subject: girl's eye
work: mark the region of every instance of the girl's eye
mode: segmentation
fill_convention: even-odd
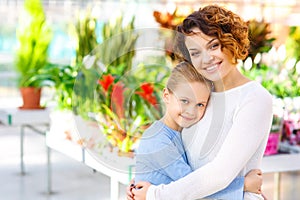
[[[184,104],[188,104],[190,102],[188,100],[182,99],[181,98],[181,102]]]
[[[197,104],[198,107],[204,107],[206,106],[202,103]]]
[[[199,56],[200,54],[200,52],[192,52],[189,54],[193,57]]]

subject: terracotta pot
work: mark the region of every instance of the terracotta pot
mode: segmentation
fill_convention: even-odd
[[[40,106],[41,90],[41,88],[29,87],[23,87],[25,88],[20,88],[21,95],[23,100],[23,105],[20,107],[18,108],[23,109],[40,109],[44,108]]]

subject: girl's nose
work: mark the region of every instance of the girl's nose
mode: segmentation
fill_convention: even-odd
[[[196,113],[196,109],[192,106],[188,106],[185,110],[185,111],[189,116],[194,117]]]

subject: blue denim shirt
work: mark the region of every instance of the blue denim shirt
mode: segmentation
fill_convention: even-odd
[[[175,181],[183,177],[192,172],[192,170],[188,163],[186,154],[185,153],[180,132],[174,130],[169,128],[162,121],[155,121],[144,133],[140,141],[139,147],[136,152],[136,167],[135,182],[143,181],[147,181],[154,185],[165,184]],[[214,194],[205,198],[212,199],[237,200],[243,200],[244,177],[237,177],[228,187]]]

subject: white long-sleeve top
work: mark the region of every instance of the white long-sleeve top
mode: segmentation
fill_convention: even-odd
[[[185,200],[202,198],[223,189],[228,186],[237,175],[245,176],[250,170],[260,168],[261,161],[265,149],[272,120],[272,95],[257,82],[252,81],[238,87],[222,92],[213,92],[204,117],[195,125],[188,129],[184,129],[182,134],[185,148],[187,152],[189,163],[195,171],[185,177],[167,185],[150,186],[147,193],[146,200],[164,200],[168,199],[177,200]],[[255,195],[247,193],[244,197],[246,199],[260,199]]]

